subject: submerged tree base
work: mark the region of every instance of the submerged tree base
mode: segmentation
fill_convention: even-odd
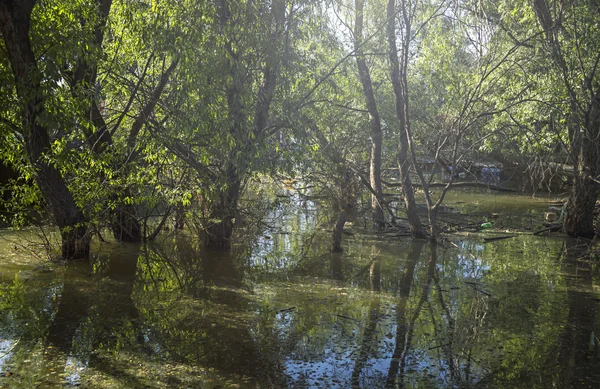
[[[225,251],[231,249],[231,239],[233,232],[233,222],[227,219],[209,226],[203,231],[203,239],[204,247],[210,250]]]
[[[63,260],[85,260],[89,259],[91,237],[87,233],[75,230],[73,233],[64,233],[62,237],[62,245],[61,250]]]

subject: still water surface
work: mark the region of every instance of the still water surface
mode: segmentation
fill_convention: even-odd
[[[0,388],[420,388],[600,388],[600,278],[597,263],[580,258],[586,247],[580,243],[560,238],[520,235],[511,239],[484,243],[480,235],[456,235],[443,245],[409,241],[383,235],[361,234],[360,223],[348,228],[358,233],[346,237],[344,254],[327,254],[328,243],[320,208],[309,201],[296,208],[284,203],[271,214],[272,230],[265,231],[246,248],[225,256],[201,251],[190,235],[166,236],[160,241],[147,246],[106,243],[97,248],[93,263],[48,264],[12,242],[27,235],[4,232],[0,245]],[[498,225],[516,215],[537,224],[546,205],[536,200],[506,196],[472,195],[465,203],[469,212],[502,212]]]

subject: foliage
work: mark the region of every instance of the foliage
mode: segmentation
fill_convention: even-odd
[[[36,120],[50,129],[51,150],[43,157],[61,172],[75,201],[93,226],[109,225],[125,205],[150,237],[155,225],[154,219],[184,209],[209,236],[213,225],[230,228],[240,209],[238,202],[252,177],[301,178],[303,183],[327,190],[336,204],[341,200],[339,178],[346,174],[366,176],[370,142],[369,119],[355,65],[353,2],[222,1],[218,3],[162,0],[149,3],[113,1],[106,16],[102,2],[51,0],[37,3],[33,11],[30,38],[40,71],[40,94],[44,99],[44,115]],[[496,2],[458,0],[406,2],[414,12],[409,37],[403,37],[404,21],[400,18],[396,33],[399,45],[408,45],[407,76],[413,151],[419,159],[434,158],[442,170],[455,164],[467,166],[474,161],[492,161],[524,167],[530,165],[543,172],[547,162],[573,164],[569,130],[573,117],[572,94],[584,112],[587,93],[597,87],[597,32],[593,7],[583,0],[555,11],[561,17],[557,37],[566,62],[563,70],[557,68],[544,32],[539,29],[535,9],[510,0]],[[21,179],[13,182],[12,212],[15,226],[26,224],[24,208],[44,208],[43,197],[34,183],[35,170],[24,146],[21,111],[5,43],[0,40],[0,157],[20,173]],[[383,169],[396,169],[398,129],[388,72],[385,2],[366,1],[362,51],[370,71],[383,129]]]

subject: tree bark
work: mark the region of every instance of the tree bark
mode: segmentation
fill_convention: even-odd
[[[593,212],[598,196],[598,189],[593,179],[600,174],[600,92],[592,98],[586,120],[585,131],[575,135],[578,152],[574,183],[567,205],[567,213],[564,222],[564,229],[567,234],[574,237],[593,238],[596,233],[594,229],[594,219]]]
[[[29,162],[35,167],[35,179],[51,216],[60,229],[62,244],[61,250],[64,259],[84,259],[89,257],[90,238],[87,232],[87,220],[76,204],[74,199],[58,169],[47,160],[46,156],[51,154],[50,139],[47,128],[37,120],[44,114],[44,100],[41,82],[42,78],[31,45],[29,35],[31,14],[35,4],[34,0],[24,1],[5,0],[0,2],[0,27],[15,80],[19,102],[22,109],[22,133]]]
[[[222,251],[231,249],[231,239],[233,231],[233,224],[231,214],[223,214],[220,218],[210,222],[206,227],[204,231],[204,247],[208,249]]]
[[[233,234],[234,223],[234,219],[237,213],[237,206],[242,187],[241,180],[234,165],[228,168],[227,181],[228,185],[226,189],[220,192],[219,197],[211,206],[211,212],[210,217],[204,231],[204,239],[203,241],[205,248],[215,250],[229,250],[231,247],[231,238]]]
[[[125,203],[121,202],[114,211],[113,218],[111,222],[111,226],[114,238],[118,241],[123,242],[140,242],[142,236],[140,223],[136,216],[136,210],[134,204]],[[125,197],[126,196],[122,196],[121,199]]]
[[[383,193],[381,179],[381,165],[382,143],[383,139],[380,116],[377,107],[372,85],[370,73],[362,48],[363,40],[363,34],[364,4],[363,0],[355,0],[355,8],[356,16],[354,32],[354,44],[359,78],[362,85],[368,112],[370,117],[371,137],[370,178],[370,185],[376,192],[371,194],[371,205],[373,226],[379,230],[385,229],[384,211],[379,201],[382,197]]]
[[[405,23],[405,40],[403,49],[402,68],[397,54],[395,21],[396,17],[396,11],[395,0],[388,0],[387,9],[388,24],[387,27],[387,35],[389,48],[390,68],[390,75],[396,100],[395,105],[397,118],[399,122],[400,132],[400,137],[398,149],[398,160],[405,201],[407,217],[413,238],[426,238],[426,233],[418,216],[412,183],[409,173],[411,164],[409,156],[408,107],[408,93],[406,81],[406,72],[410,27],[408,20],[406,5],[404,0],[402,4]]]
[[[344,227],[346,220],[346,212],[343,210],[339,213],[332,235],[331,252],[343,252],[342,246],[341,248],[343,227]]]

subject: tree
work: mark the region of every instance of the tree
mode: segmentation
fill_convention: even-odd
[[[82,105],[81,130],[91,153],[90,158],[107,165],[97,176],[100,193],[104,192],[100,212],[105,214],[116,240],[128,242],[139,242],[143,237],[135,206],[143,201],[133,194],[148,183],[141,183],[139,177],[131,177],[133,166],[145,164],[143,160],[147,155],[139,145],[144,127],[155,114],[156,108],[164,94],[180,60],[176,45],[172,47],[180,33],[165,22],[174,15],[180,16],[177,9],[170,9],[165,5],[149,8],[144,6],[130,7],[117,3],[113,5],[112,0],[98,0],[99,17],[95,21],[94,32],[87,44],[86,52],[81,53],[76,63],[72,65],[73,71],[65,75],[73,95]],[[123,20],[132,19],[130,23],[123,25]],[[102,74],[102,83],[97,77]],[[145,39],[138,39],[145,33]]]
[[[381,121],[373,89],[369,67],[368,67],[362,47],[364,43],[363,32],[364,10],[364,0],[355,0],[355,6],[354,39],[354,46],[359,77],[362,86],[367,108],[370,116],[371,138],[370,173],[370,185],[374,191],[371,195],[371,204],[373,224],[376,228],[381,229],[385,227],[385,222],[382,202],[383,194],[381,179],[382,149],[383,138]]]
[[[592,9],[593,5],[585,1],[579,1],[557,4],[550,8],[546,0],[535,0],[531,3],[546,37],[546,48],[550,57],[562,79],[564,89],[568,97],[568,108],[567,123],[571,152],[571,159],[575,169],[575,178],[567,205],[567,214],[564,221],[565,232],[571,236],[591,238],[595,235],[593,213],[598,194],[600,170],[600,98],[600,78],[597,70],[600,59],[598,44],[600,37],[597,29],[589,29],[597,19],[597,10]]]
[[[390,76],[395,98],[395,107],[399,128],[398,164],[401,176],[405,205],[412,236],[416,238],[424,238],[426,234],[417,211],[412,182],[409,170],[413,162],[410,157],[412,138],[409,117],[409,100],[407,70],[409,59],[409,48],[411,39],[414,10],[408,8],[406,0],[402,0],[400,10],[396,9],[396,0],[388,0],[387,11],[388,24],[386,29],[389,49]],[[401,37],[402,41],[401,57],[398,56],[396,29],[396,15],[401,15],[403,22]]]
[[[64,259],[80,259],[89,257],[90,237],[87,231],[87,219],[77,204],[62,174],[52,161],[52,151],[47,108],[48,91],[42,84],[44,79],[38,57],[34,54],[30,37],[32,14],[36,1],[32,0],[22,1],[5,0],[0,3],[0,26],[16,89],[16,97],[20,112],[19,116],[20,126],[14,126],[13,130],[16,136],[23,141],[29,163],[34,167],[34,177],[49,212],[60,229],[62,244],[61,251]]]
[[[174,154],[196,172],[197,180],[202,184],[195,190],[201,204],[200,211],[204,245],[208,248],[226,250],[230,248],[239,199],[250,171],[257,168],[261,150],[268,146],[269,138],[279,129],[272,124],[271,107],[279,82],[290,33],[285,24],[293,25],[292,13],[286,18],[287,3],[279,0],[269,4],[240,4],[228,1],[220,1],[212,12],[213,23],[206,26],[208,39],[203,34],[196,43],[202,45],[187,53],[182,76],[188,78],[171,102],[181,102],[170,107],[172,115],[165,116],[165,122],[153,121],[153,136],[160,141]]]

